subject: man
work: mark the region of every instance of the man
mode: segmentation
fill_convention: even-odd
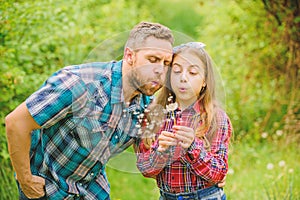
[[[162,86],[166,71],[165,66],[171,65],[173,38],[171,31],[163,25],[152,23],[142,22],[133,28],[124,49],[123,60],[117,62],[91,63],[66,67],[55,73],[45,82],[43,86],[29,97],[6,117],[6,129],[10,156],[16,175],[21,199],[109,199],[109,187],[105,172],[105,165],[110,158],[130,146],[137,134],[137,129],[140,115],[150,102],[150,97]]]

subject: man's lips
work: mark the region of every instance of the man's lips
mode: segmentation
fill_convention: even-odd
[[[160,82],[156,81],[151,81],[151,87],[156,87],[160,85]]]

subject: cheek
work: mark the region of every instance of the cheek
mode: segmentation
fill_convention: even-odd
[[[173,75],[171,74],[170,78],[170,82],[172,87],[176,86],[179,82],[179,76]]]
[[[194,88],[195,93],[199,94],[201,90],[203,83],[202,78],[201,80],[197,79],[196,79],[192,81],[191,82],[193,90]]]

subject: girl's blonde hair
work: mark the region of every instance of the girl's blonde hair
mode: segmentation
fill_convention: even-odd
[[[200,120],[202,121],[202,125],[196,130],[196,137],[203,139],[205,143],[207,148],[209,148],[210,144],[214,137],[217,129],[217,120],[216,113],[219,106],[218,105],[215,94],[215,77],[214,75],[212,59],[204,49],[204,44],[197,42],[192,42],[183,44],[174,48],[173,60],[177,56],[182,53],[188,53],[196,56],[201,59],[205,67],[204,69],[205,73],[204,81],[207,84],[203,87],[198,95],[198,100],[200,109]],[[170,94],[174,97],[174,101],[176,101],[176,96],[171,87],[170,81],[171,67],[170,67],[167,72],[165,85],[160,90],[156,100],[156,104],[160,105],[165,108],[168,103],[168,98]],[[150,147],[150,142],[153,140],[145,139],[144,140],[145,145]]]

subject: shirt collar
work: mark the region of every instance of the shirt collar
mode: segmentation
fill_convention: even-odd
[[[203,111],[201,111],[202,109],[200,105],[202,104],[200,104],[200,100],[198,100],[196,101],[184,110],[183,111],[193,112],[194,113],[199,113]]]

